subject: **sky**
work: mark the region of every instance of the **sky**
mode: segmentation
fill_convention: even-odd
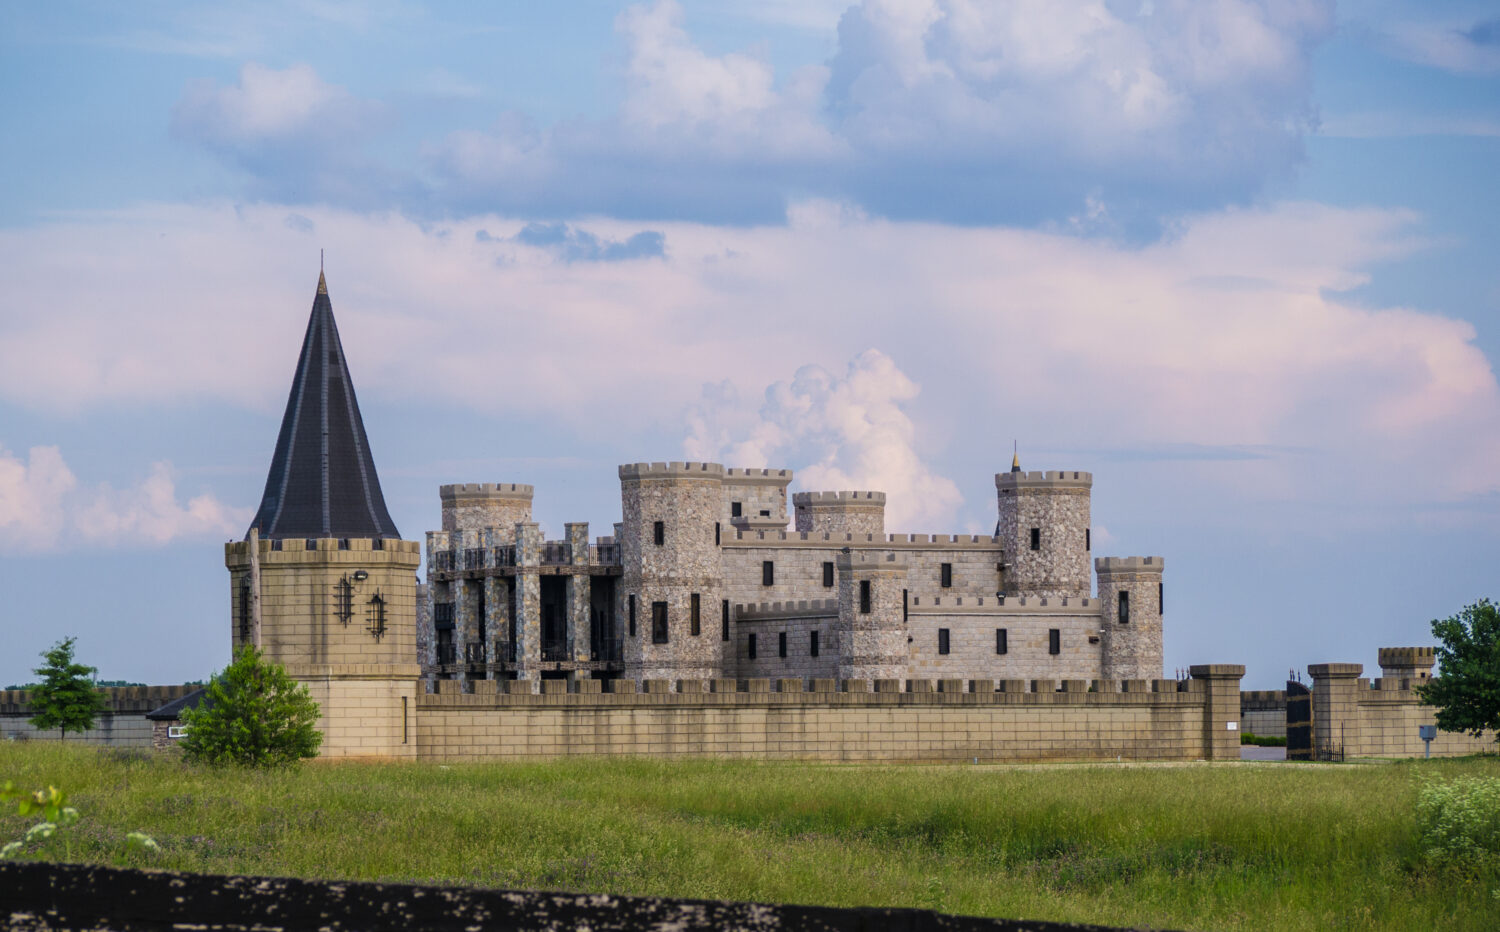
[[[407,540],[439,526],[438,484],[491,481],[535,484],[535,515],[550,538],[580,519],[603,535],[619,517],[618,463],[690,459],[795,469],[793,490],[882,489],[891,533],[988,533],[996,523],[993,477],[1018,449],[1023,468],[1091,470],[1094,552],[1166,558],[1166,673],[1198,663],[1245,663],[1245,688],[1274,688],[1312,662],[1359,661],[1375,676],[1377,647],[1432,643],[1429,624],[1496,590],[1500,543],[1500,261],[1500,12],[1491,2],[795,0],[543,4],[304,0],[244,4],[65,2],[0,7],[0,687],[28,681],[42,651],[66,635],[101,678],[165,684],[203,677],[229,660],[229,591],[221,544],[243,536],[263,486],[322,261],[390,512]]]

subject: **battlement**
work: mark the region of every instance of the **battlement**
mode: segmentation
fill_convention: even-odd
[[[805,546],[822,548],[849,546],[887,549],[892,546],[908,549],[949,549],[957,547],[968,549],[992,549],[1001,547],[1001,539],[987,535],[897,534],[884,534],[819,531],[736,530],[732,532],[725,531],[724,546],[764,547],[770,545]]]
[[[723,482],[727,485],[745,486],[750,485],[786,486],[792,481],[794,474],[792,469],[725,468]]]
[[[507,483],[464,483],[440,485],[440,498],[445,501],[464,499],[484,499],[499,498],[532,500],[535,487],[529,484]]]
[[[814,599],[806,600],[748,603],[740,603],[735,605],[737,617],[742,620],[753,620],[769,618],[804,617],[818,617],[835,616],[838,612],[838,599]]]
[[[1420,667],[1430,668],[1436,664],[1435,647],[1389,647],[1378,649],[1378,664],[1383,668]]]
[[[669,463],[661,462],[623,464],[618,467],[618,476],[621,481],[636,480],[684,478],[722,480],[726,470],[721,464],[705,462],[674,462]]]
[[[947,615],[971,613],[986,615],[1038,614],[1051,615],[1100,615],[1105,605],[1100,599],[1090,597],[1048,596],[930,596],[911,595],[908,607],[909,614]]]
[[[1162,573],[1164,566],[1164,558],[1157,556],[1145,557],[1099,557],[1094,560],[1096,572],[1101,574],[1124,573]]]
[[[1033,471],[1029,472],[1006,472],[996,474],[995,479],[997,490],[1037,489],[1090,489],[1092,484],[1092,473],[1084,471]]]
[[[374,538],[287,538],[273,540],[263,539],[259,540],[259,555],[262,562],[276,562],[280,560],[295,562],[308,553],[329,554],[331,560],[336,553],[357,554],[362,561],[377,561],[381,559],[399,560],[401,555],[417,555],[420,551],[420,544],[414,541]],[[249,541],[232,541],[225,544],[225,561],[249,561]]]
[[[875,491],[818,491],[820,492],[794,492],[793,501],[795,507],[824,507],[885,505],[887,493]]]
[[[909,566],[905,557],[895,552],[866,550],[838,554],[837,563],[840,571],[849,571],[874,570],[878,571],[893,570],[905,571]]]
[[[183,697],[203,687],[195,685],[173,685],[165,686],[97,687],[94,691],[103,695],[106,711],[113,713],[132,712],[149,712],[172,701]],[[31,713],[32,690],[0,690],[0,714],[18,715]]]

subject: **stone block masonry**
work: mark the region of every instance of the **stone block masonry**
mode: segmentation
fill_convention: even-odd
[[[95,727],[80,734],[70,733],[66,740],[101,746],[148,749],[153,747],[153,723],[144,716],[150,712],[199,688],[193,685],[139,687],[108,687],[97,689],[105,698],[105,710],[96,721]],[[0,740],[56,739],[59,735],[55,729],[40,733],[28,720],[35,714],[29,690],[0,690]]]

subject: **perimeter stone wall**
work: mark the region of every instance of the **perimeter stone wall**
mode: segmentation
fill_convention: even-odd
[[[144,717],[148,713],[201,687],[192,685],[175,686],[123,687],[103,687],[95,690],[105,696],[106,708],[96,721],[95,727],[81,733],[69,733],[65,741],[102,746],[149,749],[153,746],[153,723]],[[29,690],[2,690],[0,694],[0,742],[8,740],[59,740],[59,733],[55,728],[39,732],[28,720],[35,714]]]

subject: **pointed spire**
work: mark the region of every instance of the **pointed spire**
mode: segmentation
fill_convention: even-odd
[[[260,507],[252,523],[262,537],[269,539],[331,537],[400,538],[385,504],[332,311],[324,276],[320,269],[318,287]]]
[[[1018,473],[1022,471],[1019,463],[1018,450],[1018,442],[1016,442],[1013,453],[1013,460],[1011,470],[1012,473]]]

